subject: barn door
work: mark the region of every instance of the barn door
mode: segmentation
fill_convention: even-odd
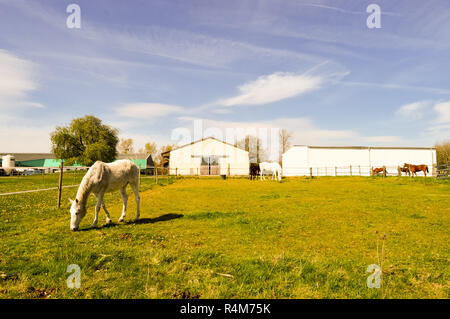
[[[219,165],[219,157],[217,156],[202,156],[202,160],[200,168],[200,175],[219,175],[220,170]]]

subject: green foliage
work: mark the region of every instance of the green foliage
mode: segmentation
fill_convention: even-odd
[[[76,162],[89,166],[98,160],[106,162],[111,162],[115,160],[117,155],[116,147],[118,142],[118,130],[107,125],[102,124],[102,120],[90,115],[83,116],[85,117],[73,119],[69,125],[64,127],[56,127],[55,131],[51,133],[52,151],[57,158],[65,160],[66,164],[70,165]]]
[[[134,151],[134,145],[133,147],[134,142],[133,139],[129,138],[130,139],[121,139],[119,144],[118,149],[121,154],[132,154]]]
[[[437,157],[437,163],[440,164],[450,164],[450,141],[446,141],[435,145],[436,149]]]

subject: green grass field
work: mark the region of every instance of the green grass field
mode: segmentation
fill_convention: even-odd
[[[130,196],[127,223],[116,224],[121,212],[120,194],[107,195],[105,200],[115,223],[106,228],[104,213],[100,212],[99,229],[92,229],[94,198],[90,200],[88,213],[80,226],[81,232],[69,231],[69,205],[66,198],[74,197],[77,188],[63,189],[64,207],[56,210],[56,191],[50,191],[0,197],[0,298],[448,298],[450,291],[450,183],[429,178],[322,177],[285,179],[282,183],[253,181],[245,179],[166,179],[156,186],[152,179],[142,179],[141,189],[142,205],[141,222],[131,223],[135,213],[134,198]],[[385,235],[382,289],[366,288],[367,266],[377,263],[377,238],[381,255],[382,235]],[[78,264],[81,268],[81,289],[69,289],[66,284],[68,264]],[[0,178],[0,192],[23,189],[20,178]],[[32,189],[42,177],[32,176],[26,187]]]

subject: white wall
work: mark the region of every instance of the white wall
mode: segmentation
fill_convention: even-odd
[[[312,168],[313,175],[328,175],[333,176],[337,171],[337,175],[370,175],[370,168],[386,166],[388,174],[397,174],[397,166],[403,166],[404,163],[428,165],[430,176],[432,172],[433,164],[436,164],[436,150],[429,148],[384,148],[354,147],[356,148],[326,147],[294,146],[282,155],[283,176],[306,176],[310,174],[310,168]]]
[[[228,167],[230,167],[230,175],[249,175],[249,159],[248,152],[217,140],[209,138],[171,151],[170,155],[169,164],[170,174],[189,175],[197,175],[200,170],[201,160],[201,156],[211,156],[215,155],[219,157],[220,174],[228,174]]]

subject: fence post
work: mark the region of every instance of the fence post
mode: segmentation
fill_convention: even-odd
[[[359,176],[363,176],[361,174],[361,166],[359,165],[358,164]]]
[[[398,177],[401,177],[401,169],[399,165],[397,168],[398,173]]]
[[[312,172],[312,167],[310,167],[310,178],[312,178],[313,177]]]
[[[352,176],[352,166],[350,164],[350,176]]]
[[[138,171],[139,183],[138,187],[138,191],[139,191],[141,183],[141,167],[139,164]]]
[[[383,166],[383,176],[386,177],[387,173],[386,166]]]
[[[230,163],[228,163],[228,173],[227,171],[228,176],[232,176],[230,174]]]
[[[155,170],[156,184],[158,183],[158,168],[156,167],[154,167]]]
[[[178,168],[176,166],[176,174],[175,174],[177,178],[178,174]]]
[[[63,171],[63,162],[61,159],[60,166],[59,182],[58,185],[58,201],[57,208],[60,209],[61,202],[62,190]]]
[[[327,167],[325,167],[325,176],[327,176]]]
[[[370,176],[373,176],[373,168],[374,167],[370,166]]]
[[[335,176],[337,176],[337,167],[335,165]]]

